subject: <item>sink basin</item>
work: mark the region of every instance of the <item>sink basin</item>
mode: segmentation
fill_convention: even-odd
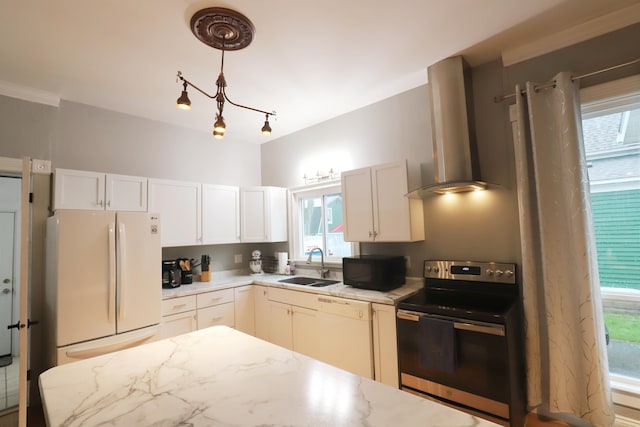
[[[298,276],[300,277],[295,277],[284,279],[279,280],[279,282],[293,284],[309,286],[316,287],[322,287],[338,283],[340,283],[339,281],[333,280],[314,278],[306,277]]]

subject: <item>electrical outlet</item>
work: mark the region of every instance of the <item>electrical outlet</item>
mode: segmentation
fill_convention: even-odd
[[[411,268],[411,261],[410,256],[405,256],[404,255],[406,268],[407,270]]]
[[[243,258],[242,254],[235,254],[234,257],[234,261],[237,265],[238,264],[242,263],[243,259]]]

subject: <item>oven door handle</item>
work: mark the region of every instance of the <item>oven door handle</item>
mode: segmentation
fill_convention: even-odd
[[[500,325],[479,325],[471,323],[463,322],[454,322],[454,328],[456,329],[482,333],[500,336],[505,336],[504,326]]]
[[[505,336],[505,330],[504,325],[497,325],[482,323],[484,324],[457,321],[453,319],[440,316],[427,316],[424,317],[432,317],[453,321],[455,329],[464,330],[500,336]],[[403,310],[397,310],[397,318],[400,319],[418,322],[421,316],[424,316],[424,313],[419,314],[415,312]]]

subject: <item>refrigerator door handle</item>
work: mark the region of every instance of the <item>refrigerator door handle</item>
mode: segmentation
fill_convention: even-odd
[[[126,298],[125,292],[126,288],[125,278],[126,264],[126,231],[125,224],[120,222],[118,225],[118,234],[117,255],[118,259],[117,263],[118,267],[118,318],[117,316],[118,321],[124,320],[126,312],[125,302]]]
[[[159,326],[154,326],[154,327],[139,331],[119,340],[113,342],[102,344],[98,344],[89,342],[82,345],[73,345],[74,348],[65,352],[67,357],[75,359],[83,359],[93,357],[136,346],[153,337],[159,330]]]
[[[115,256],[116,252],[115,231],[115,224],[110,222],[108,230],[109,258],[109,266],[108,289],[107,309],[108,311],[108,322],[113,324],[114,320],[113,317],[116,309],[111,304],[115,302],[116,268],[116,261]]]

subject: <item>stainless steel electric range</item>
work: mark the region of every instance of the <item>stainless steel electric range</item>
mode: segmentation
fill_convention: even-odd
[[[522,322],[520,294],[516,281],[515,265],[496,262],[424,261],[424,286],[419,293],[399,303],[397,313],[398,350],[401,386],[404,390],[451,405],[501,424],[517,426],[524,425],[525,401],[524,364],[522,346]]]

